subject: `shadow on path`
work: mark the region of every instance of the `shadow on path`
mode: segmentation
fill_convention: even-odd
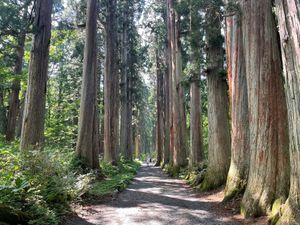
[[[212,207],[216,206],[217,202],[211,202],[204,201],[200,198],[197,198],[197,194],[181,180],[167,177],[158,167],[151,167],[143,166],[138,172],[137,176],[125,191],[119,194],[118,198],[114,201],[109,202],[105,204],[89,206],[83,209],[83,211],[77,212],[81,221],[76,220],[67,225],[138,225],[142,224],[149,225],[182,225],[209,224],[216,225],[220,224],[231,225],[237,225],[244,224],[239,221],[222,217],[212,213]]]

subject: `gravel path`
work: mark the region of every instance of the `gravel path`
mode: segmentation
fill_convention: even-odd
[[[142,166],[132,184],[114,200],[105,204],[83,207],[78,213],[79,217],[69,224],[72,225],[147,225],[184,225],[207,224],[217,225],[218,224],[238,225],[242,223],[214,213],[212,209],[218,203],[206,200],[205,198],[199,198],[196,193],[181,180],[167,177],[158,167],[152,167]]]

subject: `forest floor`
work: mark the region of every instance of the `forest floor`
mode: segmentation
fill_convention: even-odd
[[[124,192],[100,204],[89,204],[75,207],[76,216],[73,216],[63,223],[66,225],[158,225],[189,225],[204,224],[219,225],[223,224],[228,225],[240,225],[245,224],[250,225],[261,225],[266,224],[266,218],[245,220],[239,215],[238,204],[234,201],[225,205],[221,203],[223,194],[221,189],[213,192],[205,193],[197,193],[182,180],[171,178],[164,174],[159,167],[147,166],[144,165],[140,168],[136,177]]]

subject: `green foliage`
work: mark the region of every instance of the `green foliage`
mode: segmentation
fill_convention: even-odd
[[[235,1],[237,0],[230,0],[226,5],[225,11],[227,12],[225,13],[230,15],[233,14],[239,14],[237,15],[241,14],[241,10],[240,5]]]
[[[8,35],[6,34],[14,35],[28,30],[31,22],[29,18],[29,10],[32,6],[32,0],[14,1],[16,0],[2,0],[0,3],[0,36],[3,35]]]
[[[47,102],[47,107],[46,128],[45,133],[46,141],[48,144],[67,147],[75,147],[78,128],[78,117],[79,113],[78,110],[80,106],[80,91],[82,72],[82,57],[81,46],[78,50],[77,47],[82,45],[82,38],[73,30],[69,30],[59,29],[52,32],[53,34],[52,43],[50,49],[50,62],[58,68],[50,77],[48,81]]]
[[[164,173],[165,171],[169,176],[174,177],[178,177],[180,172],[180,167],[174,167],[174,166],[170,164],[166,164],[168,165],[165,165],[164,169]]]
[[[199,186],[198,185],[199,190],[205,192],[205,191],[209,191],[220,187],[226,182],[226,176],[221,175],[215,171],[211,169],[210,170],[206,170],[208,171],[206,172],[203,180]]]
[[[121,191],[125,189],[129,183],[134,177],[138,168],[140,167],[140,163],[136,161],[129,161],[121,160],[121,161],[116,164],[118,165],[113,165],[110,163],[105,162],[101,162],[101,171],[105,177],[106,178],[102,181],[98,181],[93,184],[91,190],[90,188],[89,194],[98,196],[109,195],[116,191]]]
[[[186,182],[193,187],[197,188],[203,181],[205,177],[207,169],[207,163],[208,162],[204,161],[195,167],[190,168],[187,170],[186,171],[184,179],[188,181]]]
[[[70,170],[70,163],[73,157],[73,153],[65,149],[50,149],[46,148],[44,152],[38,151],[19,152],[17,143],[10,145],[5,145],[1,140],[0,151],[0,204],[13,210],[20,213],[25,213],[29,218],[29,224],[43,225],[58,224],[59,217],[67,211],[70,202],[85,192],[87,185],[93,177],[89,174],[81,176]]]
[[[149,152],[140,154],[139,159],[140,160],[145,162],[148,158],[152,158],[150,159],[155,160],[157,157],[157,151],[151,151]]]

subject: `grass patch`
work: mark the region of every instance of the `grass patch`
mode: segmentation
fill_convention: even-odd
[[[109,163],[103,162],[101,162],[101,170],[106,179],[103,180],[94,182],[91,188],[88,192],[88,194],[99,196],[111,195],[112,194],[117,191],[123,191],[134,177],[137,171],[141,164],[139,162],[135,161],[130,162],[130,161],[121,160],[121,161],[116,164],[118,165],[113,165]]]

